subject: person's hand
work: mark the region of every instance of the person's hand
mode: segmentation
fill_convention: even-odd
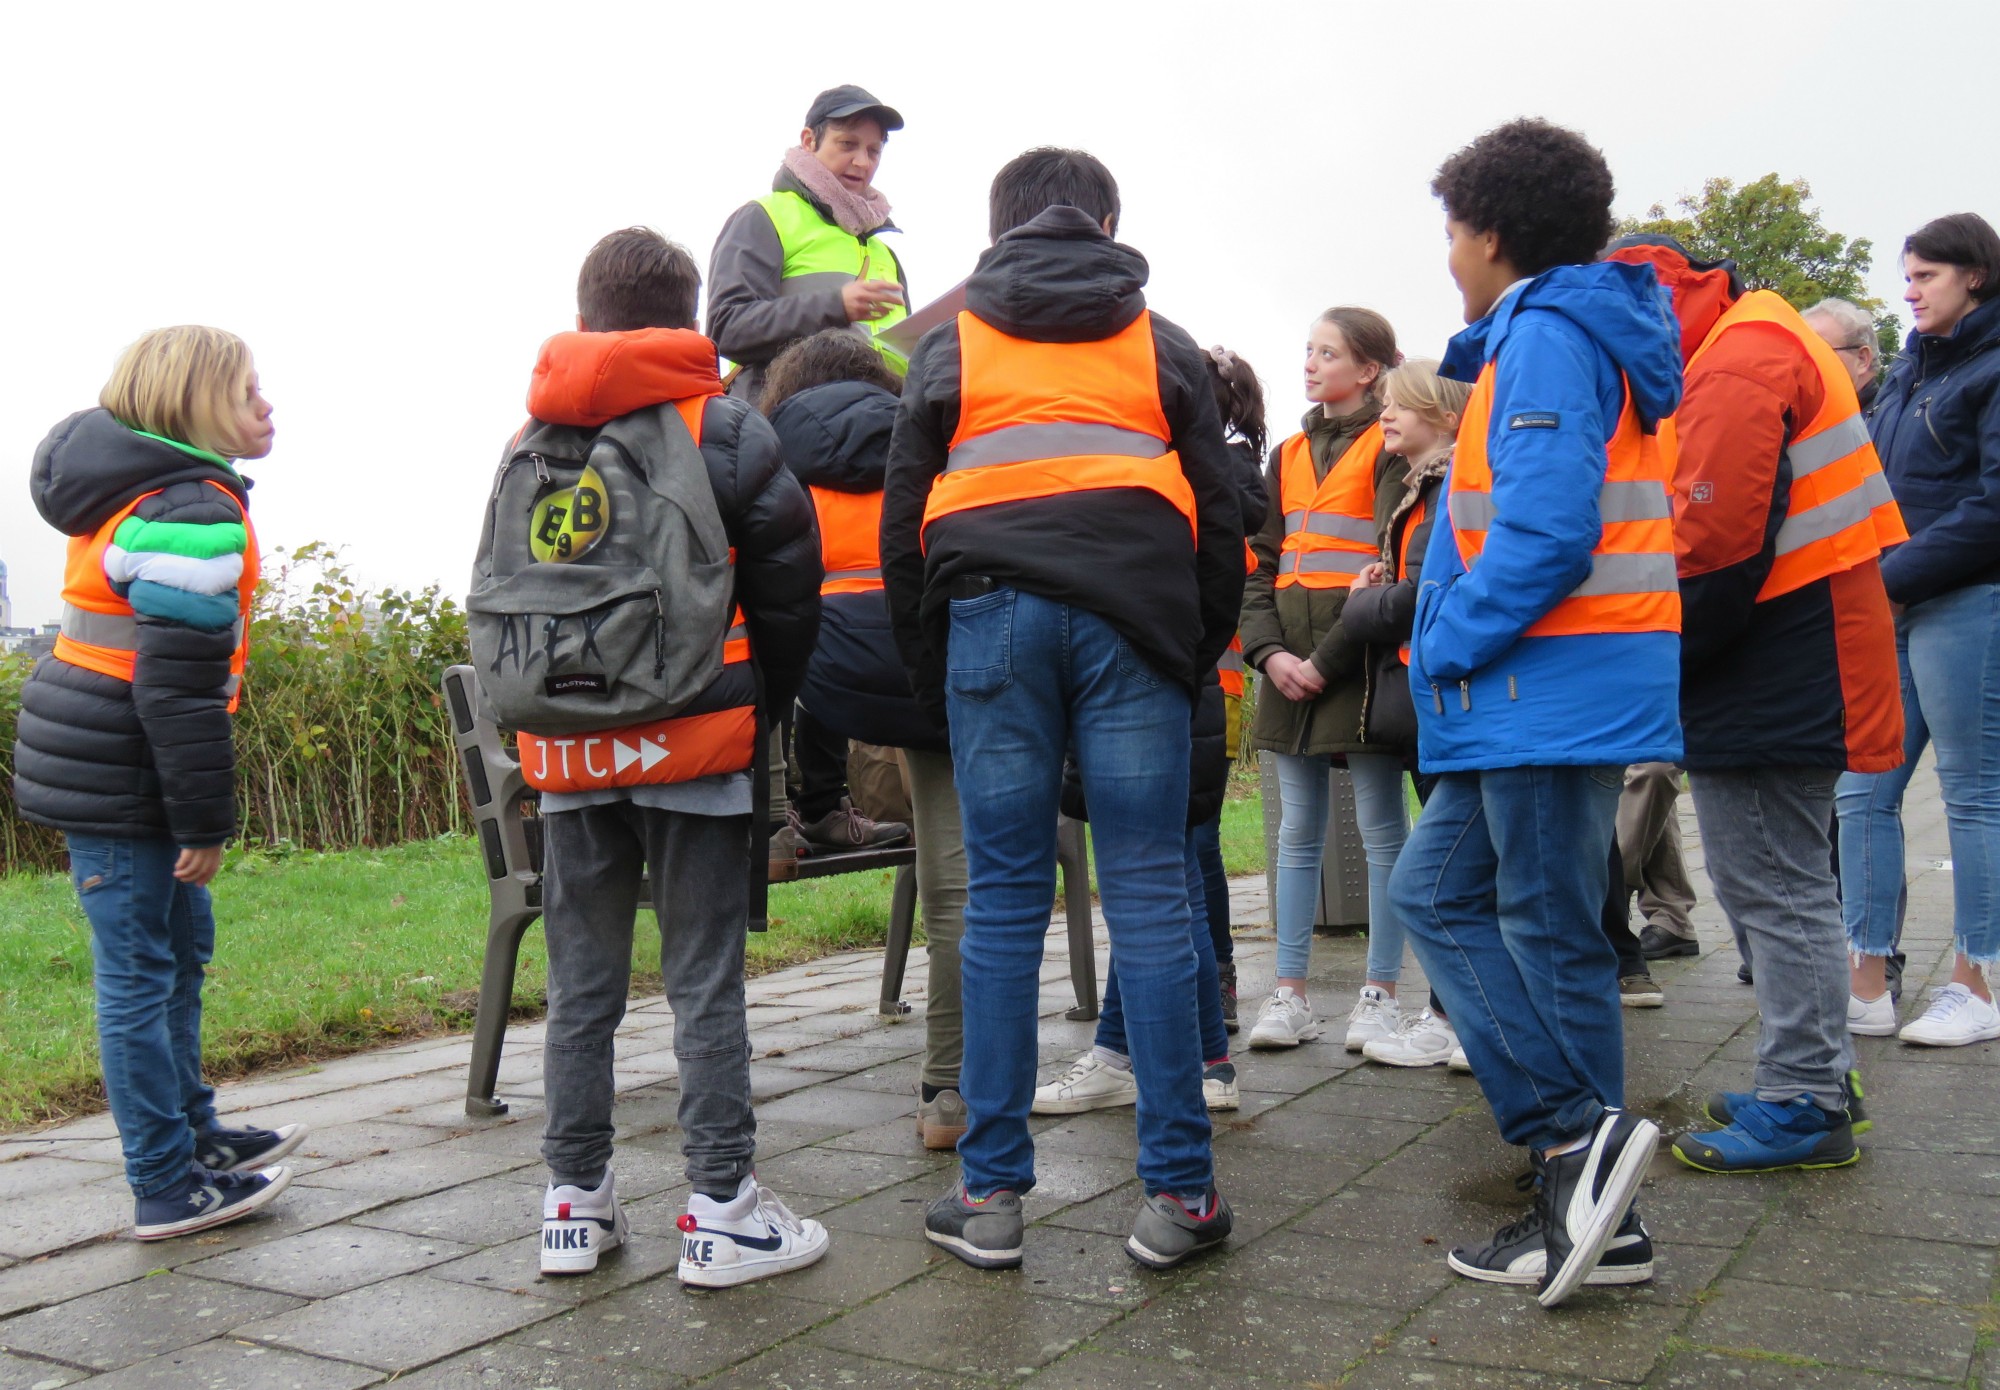
[[[878,319],[891,308],[903,303],[903,293],[900,285],[892,281],[856,279],[843,286],[841,292],[844,310],[850,322],[864,322]]]
[[[219,845],[205,848],[182,848],[172,874],[177,880],[198,887],[206,887],[219,871],[222,861],[223,847]]]
[[[1263,670],[1282,696],[1294,702],[1304,702],[1315,698],[1326,689],[1324,679],[1311,663],[1285,652],[1278,652],[1266,659]]]
[[[1385,566],[1380,560],[1363,567],[1356,576],[1351,588],[1357,590],[1370,588],[1383,584],[1385,580]]]

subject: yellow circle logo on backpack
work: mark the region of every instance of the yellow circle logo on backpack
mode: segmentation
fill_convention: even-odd
[[[558,563],[573,560],[590,550],[604,535],[610,522],[608,496],[599,473],[587,465],[574,487],[559,489],[538,500],[530,516],[530,549],[537,561]]]

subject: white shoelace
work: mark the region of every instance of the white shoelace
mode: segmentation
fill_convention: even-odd
[[[757,1212],[767,1223],[781,1225],[794,1234],[803,1233],[803,1223],[771,1189],[759,1183],[756,1187],[758,1199]]]
[[[1952,985],[1933,991],[1932,999],[1923,1017],[1925,1021],[1947,1022],[1976,998],[1969,988],[1961,985]]]
[[[1059,1087],[1073,1087],[1105,1064],[1092,1053],[1086,1053],[1071,1065],[1069,1069],[1056,1080],[1055,1084]]]

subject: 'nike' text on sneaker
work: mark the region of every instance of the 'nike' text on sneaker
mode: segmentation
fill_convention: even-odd
[[[541,1236],[540,1271],[545,1275],[585,1274],[595,1269],[601,1254],[622,1244],[630,1232],[627,1220],[616,1195],[614,1175],[608,1169],[595,1189],[553,1183],[545,1190]]]

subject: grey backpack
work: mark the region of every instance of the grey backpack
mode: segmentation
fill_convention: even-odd
[[[734,600],[728,542],[702,456],[679,412],[668,403],[623,415],[597,430],[535,422],[508,448],[495,479],[467,602],[472,655],[487,713],[501,726],[544,736],[591,732],[673,716],[718,676]]]

